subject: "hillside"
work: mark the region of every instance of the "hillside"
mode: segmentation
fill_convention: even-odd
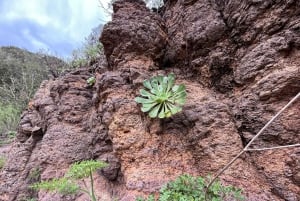
[[[21,76],[23,71],[25,72],[38,71],[44,78],[48,78],[52,73],[48,67],[52,64],[58,64],[56,71],[60,70],[59,68],[67,64],[61,60],[56,57],[47,55],[40,53],[33,53],[21,48],[10,46],[6,47],[0,47],[0,84],[4,82],[9,82],[9,78],[12,76],[19,79]]]
[[[168,182],[183,174],[202,176],[209,174],[215,174],[237,155],[264,125],[295,96],[300,92],[300,1],[265,1],[233,0],[227,1],[193,0],[167,0],[162,8],[155,12],[150,11],[142,0],[117,0],[113,5],[113,20],[105,25],[99,39],[103,45],[105,57],[94,61],[92,67],[79,68],[60,77],[43,82],[21,117],[16,138],[5,156],[6,161],[0,172],[0,201],[17,201],[34,199],[40,201],[81,201],[88,200],[87,195],[81,192],[69,195],[32,190],[29,186],[36,182],[63,176],[73,162],[91,159],[106,161],[110,166],[96,172],[94,176],[96,195],[99,201],[134,201],[140,196],[146,196],[153,193],[157,196],[160,188]],[[300,147],[291,147],[286,149],[246,152],[220,177],[223,184],[235,186],[242,189],[246,201],[300,201]],[[162,119],[153,119],[141,111],[141,105],[134,101],[143,85],[143,81],[157,75],[167,75],[172,72],[176,77],[176,83],[186,85],[187,99],[182,111],[168,118]],[[298,100],[283,112],[252,145],[253,149],[294,144],[300,143],[300,101]],[[86,80],[95,76],[95,84],[89,85]],[[84,187],[88,180],[79,184]]]
[[[40,53],[33,53],[23,49],[15,47],[0,47],[0,106],[1,110],[0,115],[0,133],[3,134],[9,131],[15,131],[20,114],[39,87],[42,81],[52,78],[57,77],[61,71],[65,68],[67,64],[59,58]]]

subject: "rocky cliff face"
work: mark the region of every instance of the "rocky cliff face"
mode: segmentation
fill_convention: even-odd
[[[295,0],[277,1],[269,0],[261,1],[213,0],[209,1],[185,0],[168,0],[158,14],[149,11],[141,0],[119,0],[114,5],[113,21],[105,25],[101,38],[104,47],[107,64],[99,61],[97,69],[81,69],[54,80],[44,82],[22,116],[17,137],[7,156],[7,162],[1,173],[0,200],[20,200],[31,197],[36,197],[41,201],[86,200],[86,195],[64,196],[42,192],[32,192],[27,186],[38,180],[61,176],[72,162],[85,159],[100,159],[108,162],[111,166],[95,174],[98,200],[113,200],[132,201],[138,195],[142,195],[157,191],[164,183],[184,173],[204,176],[209,173],[215,173],[234,157],[267,121],[300,91],[300,2]],[[281,200],[295,201],[300,200],[300,148],[286,149],[247,153],[221,176],[222,182],[242,188],[248,201]],[[181,113],[164,120],[149,119],[134,101],[143,80],[158,74],[166,74],[172,71],[177,77],[177,82],[186,84],[188,94],[187,101]],[[266,147],[291,144],[300,142],[300,119],[299,115],[300,101],[298,100],[275,121],[254,144],[253,147]],[[96,84],[92,87],[87,87],[86,78],[96,74]],[[33,170],[37,170],[41,173],[33,178]]]

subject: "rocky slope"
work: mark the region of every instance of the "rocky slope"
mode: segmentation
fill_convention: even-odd
[[[132,201],[138,195],[148,194],[157,190],[166,182],[184,173],[203,176],[209,173],[215,173],[234,157],[267,121],[300,91],[300,2],[295,0],[283,1],[264,0],[266,1],[232,0],[224,1],[168,0],[159,14],[150,12],[141,0],[119,0],[114,5],[113,21],[105,25],[100,39],[104,46],[107,63],[99,61],[97,69],[80,69],[57,79],[44,82],[22,116],[17,137],[7,156],[7,162],[1,173],[0,200],[19,200],[34,197],[41,201],[88,200],[84,195],[64,196],[42,192],[37,193],[28,189],[28,185],[36,181],[61,176],[72,162],[92,158],[106,160],[111,166],[95,174],[98,200],[113,200]],[[221,176],[222,182],[242,188],[248,201],[281,200],[295,201],[300,200],[300,148],[286,149],[247,153]],[[189,95],[182,112],[168,119],[162,120],[149,119],[134,101],[143,80],[157,74],[166,74],[170,72],[176,74],[178,83],[185,83]],[[266,147],[291,144],[300,142],[300,119],[299,115],[300,101],[298,100],[275,121],[254,144],[253,147]],[[96,84],[92,87],[87,86],[86,81],[91,75],[96,75]],[[33,177],[33,171],[39,169],[38,177]]]

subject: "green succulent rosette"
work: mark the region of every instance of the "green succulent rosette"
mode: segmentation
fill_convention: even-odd
[[[143,112],[147,112],[151,118],[166,118],[171,116],[181,111],[184,104],[186,100],[187,95],[185,85],[181,84],[179,85],[175,85],[175,78],[174,74],[170,74],[167,76],[161,76],[161,75],[153,77],[149,80],[144,80],[143,84],[145,88],[140,90],[140,95],[143,97],[135,97],[135,101],[142,104],[141,111]]]
[[[93,75],[91,78],[90,76],[87,80],[87,84],[90,86],[94,85],[96,81],[96,79]]]

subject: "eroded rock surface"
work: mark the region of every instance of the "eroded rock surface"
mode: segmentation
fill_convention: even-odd
[[[57,79],[44,82],[22,116],[17,137],[9,150],[7,163],[1,172],[0,200],[19,200],[34,197],[44,201],[83,200],[88,198],[83,194],[68,196],[32,191],[27,186],[36,181],[62,176],[72,162],[85,159],[100,159],[110,163],[110,167],[95,173],[96,193],[100,200],[109,201],[113,200],[132,201],[138,196],[156,192],[165,183],[184,173],[204,176],[210,173],[215,173],[234,157],[271,118],[293,97],[300,91],[300,6],[299,1],[232,1],[168,0],[158,14],[148,10],[142,1],[130,0],[118,0],[114,5],[113,21],[104,26],[101,38],[108,64],[103,61],[99,62],[96,69],[80,69]],[[295,148],[246,153],[229,169],[221,176],[223,182],[243,189],[246,200],[251,201],[295,201],[300,200],[300,148]],[[178,77],[177,82],[185,84],[188,92],[187,102],[182,112],[164,120],[151,119],[140,111],[139,105],[134,101],[143,80],[158,74],[167,74],[172,72]],[[253,144],[254,148],[268,147],[300,143],[300,101],[299,100],[281,115]],[[87,86],[86,81],[91,75],[95,75],[97,81],[93,87]],[[39,175],[32,174],[38,169]]]

